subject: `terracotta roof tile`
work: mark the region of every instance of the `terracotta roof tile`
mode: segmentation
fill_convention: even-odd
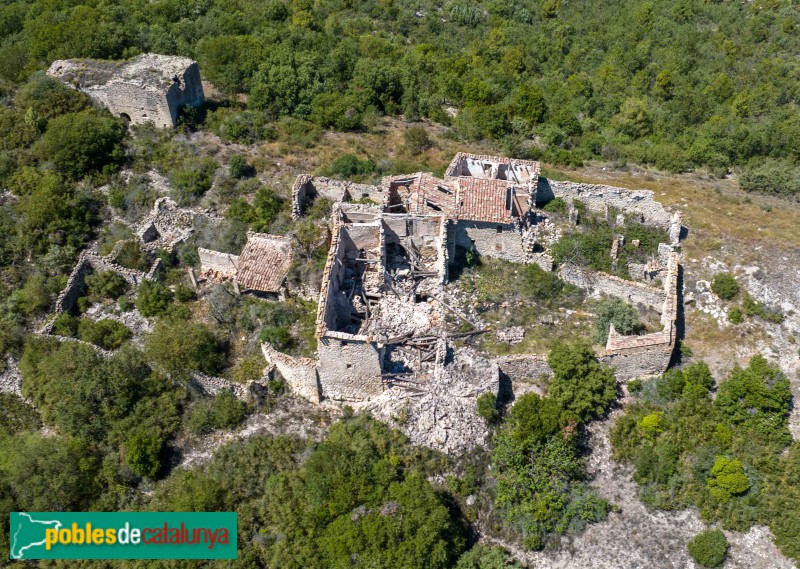
[[[512,203],[514,189],[503,180],[472,178],[459,178],[458,207],[458,219],[498,223],[512,223],[516,218],[512,215],[513,209]]]
[[[253,233],[248,236],[248,240],[239,258],[237,274],[237,281],[239,285],[246,289],[270,293],[276,293],[280,291],[288,272],[291,259],[291,244],[289,238],[264,234]]]

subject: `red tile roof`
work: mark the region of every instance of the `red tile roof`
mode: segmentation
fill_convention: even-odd
[[[264,234],[252,233],[248,235],[248,240],[239,258],[237,273],[237,281],[239,285],[246,289],[270,293],[276,293],[280,291],[288,272],[291,259],[291,243],[289,238]]]
[[[465,178],[459,178],[458,205],[457,215],[459,219],[465,220],[507,224],[514,222],[516,216],[511,214],[515,212],[512,203],[514,190],[506,181],[502,180],[474,178]]]

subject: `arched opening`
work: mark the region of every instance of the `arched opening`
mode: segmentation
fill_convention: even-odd
[[[131,116],[126,113],[121,113],[120,116],[126,123],[130,123],[131,121]]]

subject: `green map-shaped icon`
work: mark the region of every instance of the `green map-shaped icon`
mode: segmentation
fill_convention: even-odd
[[[10,516],[10,559],[17,559],[36,558],[40,548],[45,548],[45,531],[51,528],[59,530],[63,525],[59,520],[50,520],[26,513],[12,512]]]

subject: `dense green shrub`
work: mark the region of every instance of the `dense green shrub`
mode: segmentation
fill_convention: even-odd
[[[160,436],[156,433],[140,430],[128,438],[125,442],[124,446],[125,456],[125,462],[136,475],[153,478],[157,475],[161,467],[161,462],[159,457],[162,451],[164,442]]]
[[[421,126],[411,126],[404,131],[403,134],[404,148],[406,152],[415,156],[420,154],[431,147],[433,143],[430,138],[426,129]]]
[[[403,435],[362,414],[336,422],[325,439],[318,443],[287,437],[256,437],[222,446],[203,470],[177,470],[156,488],[147,509],[162,510],[240,511],[240,556],[268,566],[287,562],[290,566],[319,567],[348,566],[355,555],[379,568],[400,567],[442,569],[453,566],[466,548],[465,530],[456,513],[425,479],[425,467],[436,463],[436,454],[411,448]],[[269,539],[257,545],[249,539],[251,535],[285,535],[286,539]]]
[[[188,205],[211,189],[218,164],[211,158],[188,158],[177,168],[171,171],[170,180],[176,201],[182,205]]]
[[[361,179],[365,176],[376,172],[376,166],[374,162],[368,159],[362,160],[353,154],[345,154],[333,160],[328,166],[323,169],[322,173],[328,176],[347,180],[356,179]]]
[[[65,114],[50,120],[44,134],[34,147],[34,151],[41,160],[52,161],[58,170],[68,176],[76,179],[97,171],[115,169],[123,159],[124,151],[122,146],[125,130],[122,121],[114,118],[106,111],[87,110],[76,113]]]
[[[580,423],[585,423],[603,415],[617,396],[617,385],[613,370],[597,362],[590,345],[579,342],[572,343],[555,343],[548,356],[548,363],[553,371],[554,377],[548,389],[548,396],[558,403],[568,417]]]
[[[713,568],[721,566],[727,556],[729,545],[724,533],[720,530],[715,528],[706,530],[698,534],[688,542],[687,547],[693,559],[704,568]]]
[[[142,315],[146,317],[151,317],[164,314],[172,303],[173,295],[171,291],[164,285],[154,281],[146,280],[139,286],[135,303],[137,308]]]
[[[115,261],[123,267],[144,272],[148,271],[149,265],[147,255],[141,246],[138,240],[129,240],[121,243],[116,249]]]
[[[605,345],[611,324],[613,324],[618,334],[629,335],[643,331],[644,327],[640,320],[638,310],[628,304],[624,300],[617,298],[612,298],[597,303],[595,311],[594,329],[595,327],[594,340],[596,343]]]
[[[87,276],[85,280],[88,288],[88,292],[89,296],[98,299],[108,298],[113,299],[117,299],[128,290],[128,282],[114,271],[98,271]]]
[[[556,197],[545,204],[542,208],[544,210],[551,213],[561,214],[565,214],[567,210],[567,205],[566,201],[562,198]]]
[[[187,378],[194,370],[213,375],[220,373],[224,368],[227,355],[227,344],[206,325],[194,322],[177,319],[158,320],[153,332],[147,337],[144,351],[159,371],[175,377]]]
[[[730,300],[734,298],[738,295],[740,288],[737,281],[731,273],[719,273],[714,276],[711,287],[712,291],[719,297],[724,300]]]
[[[668,509],[696,507],[709,522],[721,522],[723,528],[745,531],[754,524],[766,524],[773,528],[778,545],[788,554],[796,557],[800,551],[791,545],[791,524],[797,524],[796,507],[775,508],[777,503],[800,504],[792,487],[795,475],[786,478],[788,470],[796,465],[792,451],[792,438],[787,428],[791,399],[788,380],[761,356],[754,356],[747,368],[734,368],[729,377],[720,383],[716,397],[711,397],[714,380],[707,365],[698,362],[680,370],[671,370],[653,387],[652,382],[646,382],[636,401],[617,422],[610,435],[616,459],[634,465],[634,479],[640,486],[640,499],[654,507]]]
[[[736,324],[741,324],[744,320],[744,315],[740,307],[734,305],[728,312],[728,319],[731,323]]]
[[[13,393],[0,393],[0,408],[4,409],[0,417],[0,437],[26,431],[37,431],[41,426],[41,422],[37,413],[33,407],[23,401]]]
[[[741,310],[746,316],[757,316],[772,323],[781,324],[785,320],[785,316],[780,306],[772,305],[767,305],[759,302],[754,299],[748,294],[744,293]]]
[[[98,321],[94,321],[87,318],[81,318],[79,322],[77,334],[81,340],[92,343],[106,350],[113,350],[118,348],[126,341],[131,338],[132,332],[124,324],[112,319],[103,319]]]
[[[521,565],[507,552],[499,547],[489,547],[477,544],[459,558],[454,569],[521,569]]]
[[[745,474],[743,466],[739,460],[725,458],[727,457],[717,456],[711,469],[711,477],[707,479],[707,486],[712,496],[721,502],[728,502],[732,496],[743,494],[750,489],[750,484]]]
[[[189,286],[183,283],[178,283],[175,287],[175,298],[180,302],[184,303],[193,301],[197,299],[197,295],[195,291]]]
[[[245,156],[241,154],[235,154],[230,158],[229,165],[229,175],[233,178],[242,178],[251,175],[253,169],[248,163]]]
[[[499,420],[500,416],[495,395],[491,393],[484,393],[477,398],[477,409],[478,415],[482,417],[489,425],[493,425]]]
[[[569,287],[553,272],[545,270],[535,264],[530,264],[525,266],[524,271],[524,277],[523,292],[530,298],[535,301],[544,302],[555,299],[563,293]]]
[[[211,399],[198,402],[187,415],[186,421],[188,429],[192,432],[198,434],[206,434],[215,429],[230,429],[239,425],[245,417],[246,411],[246,405],[240,401],[228,390],[224,390]]]

